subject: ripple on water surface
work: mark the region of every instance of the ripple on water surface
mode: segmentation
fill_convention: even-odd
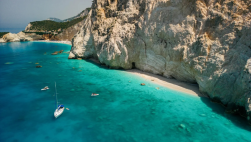
[[[210,102],[208,99],[195,97],[159,86],[136,76],[120,70],[111,70],[84,60],[67,60],[67,53],[70,49],[69,45],[53,43],[37,42],[25,42],[21,43],[10,43],[0,44],[1,49],[0,56],[0,90],[0,125],[0,141],[23,141],[27,142],[52,141],[87,141],[116,141],[120,142],[127,141],[142,141],[146,142],[163,141],[189,141],[193,142],[216,141],[242,141],[251,141],[251,131],[244,119],[224,113],[224,108],[216,104]],[[55,80],[57,82],[58,100],[68,108],[58,119],[53,119],[53,114],[55,107],[54,84]],[[63,53],[56,55],[51,55],[51,53],[64,49]],[[40,91],[44,86],[49,86],[50,90]],[[101,95],[94,97],[90,97],[91,93],[96,93]],[[35,68],[40,64],[43,68]],[[144,86],[140,85],[143,81],[146,85]]]

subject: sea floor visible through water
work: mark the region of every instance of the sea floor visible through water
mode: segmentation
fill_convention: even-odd
[[[41,42],[18,42],[14,43],[0,43],[0,109],[0,141],[3,142],[60,142],[138,142],[156,142],[177,141],[200,142],[212,141],[219,142],[225,141],[232,142],[251,142],[251,130],[245,119],[238,116],[227,114],[222,106],[211,102],[206,98],[193,96],[177,91],[166,88],[145,80],[137,76],[122,70],[112,70],[86,60],[69,60],[67,57],[71,46],[66,44]],[[56,81],[57,85],[58,97],[60,103],[70,110],[65,109],[63,114],[59,118],[55,119],[53,115],[55,108],[55,92],[54,87]],[[64,50],[63,53],[56,55],[50,55],[55,51]],[[50,90],[40,91],[44,86],[49,86]],[[91,93],[96,93],[101,95],[95,97],[91,97]],[[35,68],[40,64],[43,68]],[[145,86],[139,85],[144,82]]]

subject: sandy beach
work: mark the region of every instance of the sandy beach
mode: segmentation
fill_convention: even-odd
[[[180,81],[179,81],[175,79],[169,79],[165,77],[158,75],[157,75],[150,73],[144,72],[140,70],[136,69],[132,69],[130,70],[124,70],[128,73],[130,73],[141,77],[145,79],[145,80],[152,81],[152,82],[164,87],[175,90],[189,94],[195,96],[200,97],[204,97],[208,98],[208,96],[206,96],[200,93],[199,88],[197,84],[193,84]],[[88,60],[97,64],[101,64],[100,63],[97,59],[92,58],[88,59]],[[143,81],[142,83],[144,83]]]
[[[199,88],[198,85],[194,84],[191,84],[179,81],[175,79],[169,79],[162,76],[157,75],[149,73],[144,72],[137,69],[134,69],[126,71],[128,72],[137,75],[145,79],[151,81],[164,87],[166,87],[175,90],[183,92],[194,96],[201,97],[207,97],[199,92]]]
[[[34,40],[34,42],[47,42],[60,43],[71,45],[72,45],[71,41],[57,41],[43,40]]]

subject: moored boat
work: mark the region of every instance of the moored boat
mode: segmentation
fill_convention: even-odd
[[[41,88],[42,91],[50,89],[47,87],[49,86],[45,86],[42,90]]]
[[[54,112],[54,117],[57,118],[58,117],[63,113],[64,109],[64,105],[60,104],[62,105],[58,105],[57,94],[56,85],[56,81],[55,84],[55,91],[56,105],[56,110]]]
[[[58,108],[55,110],[54,115],[55,118],[59,117],[63,112],[64,110],[64,105],[58,105]]]
[[[99,94],[92,93],[91,96],[98,96]]]

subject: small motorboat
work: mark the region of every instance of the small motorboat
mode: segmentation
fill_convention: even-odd
[[[48,90],[49,89],[48,86],[45,86],[42,90],[41,88],[42,92],[44,90]]]
[[[92,93],[91,96],[98,96],[99,94]]]

